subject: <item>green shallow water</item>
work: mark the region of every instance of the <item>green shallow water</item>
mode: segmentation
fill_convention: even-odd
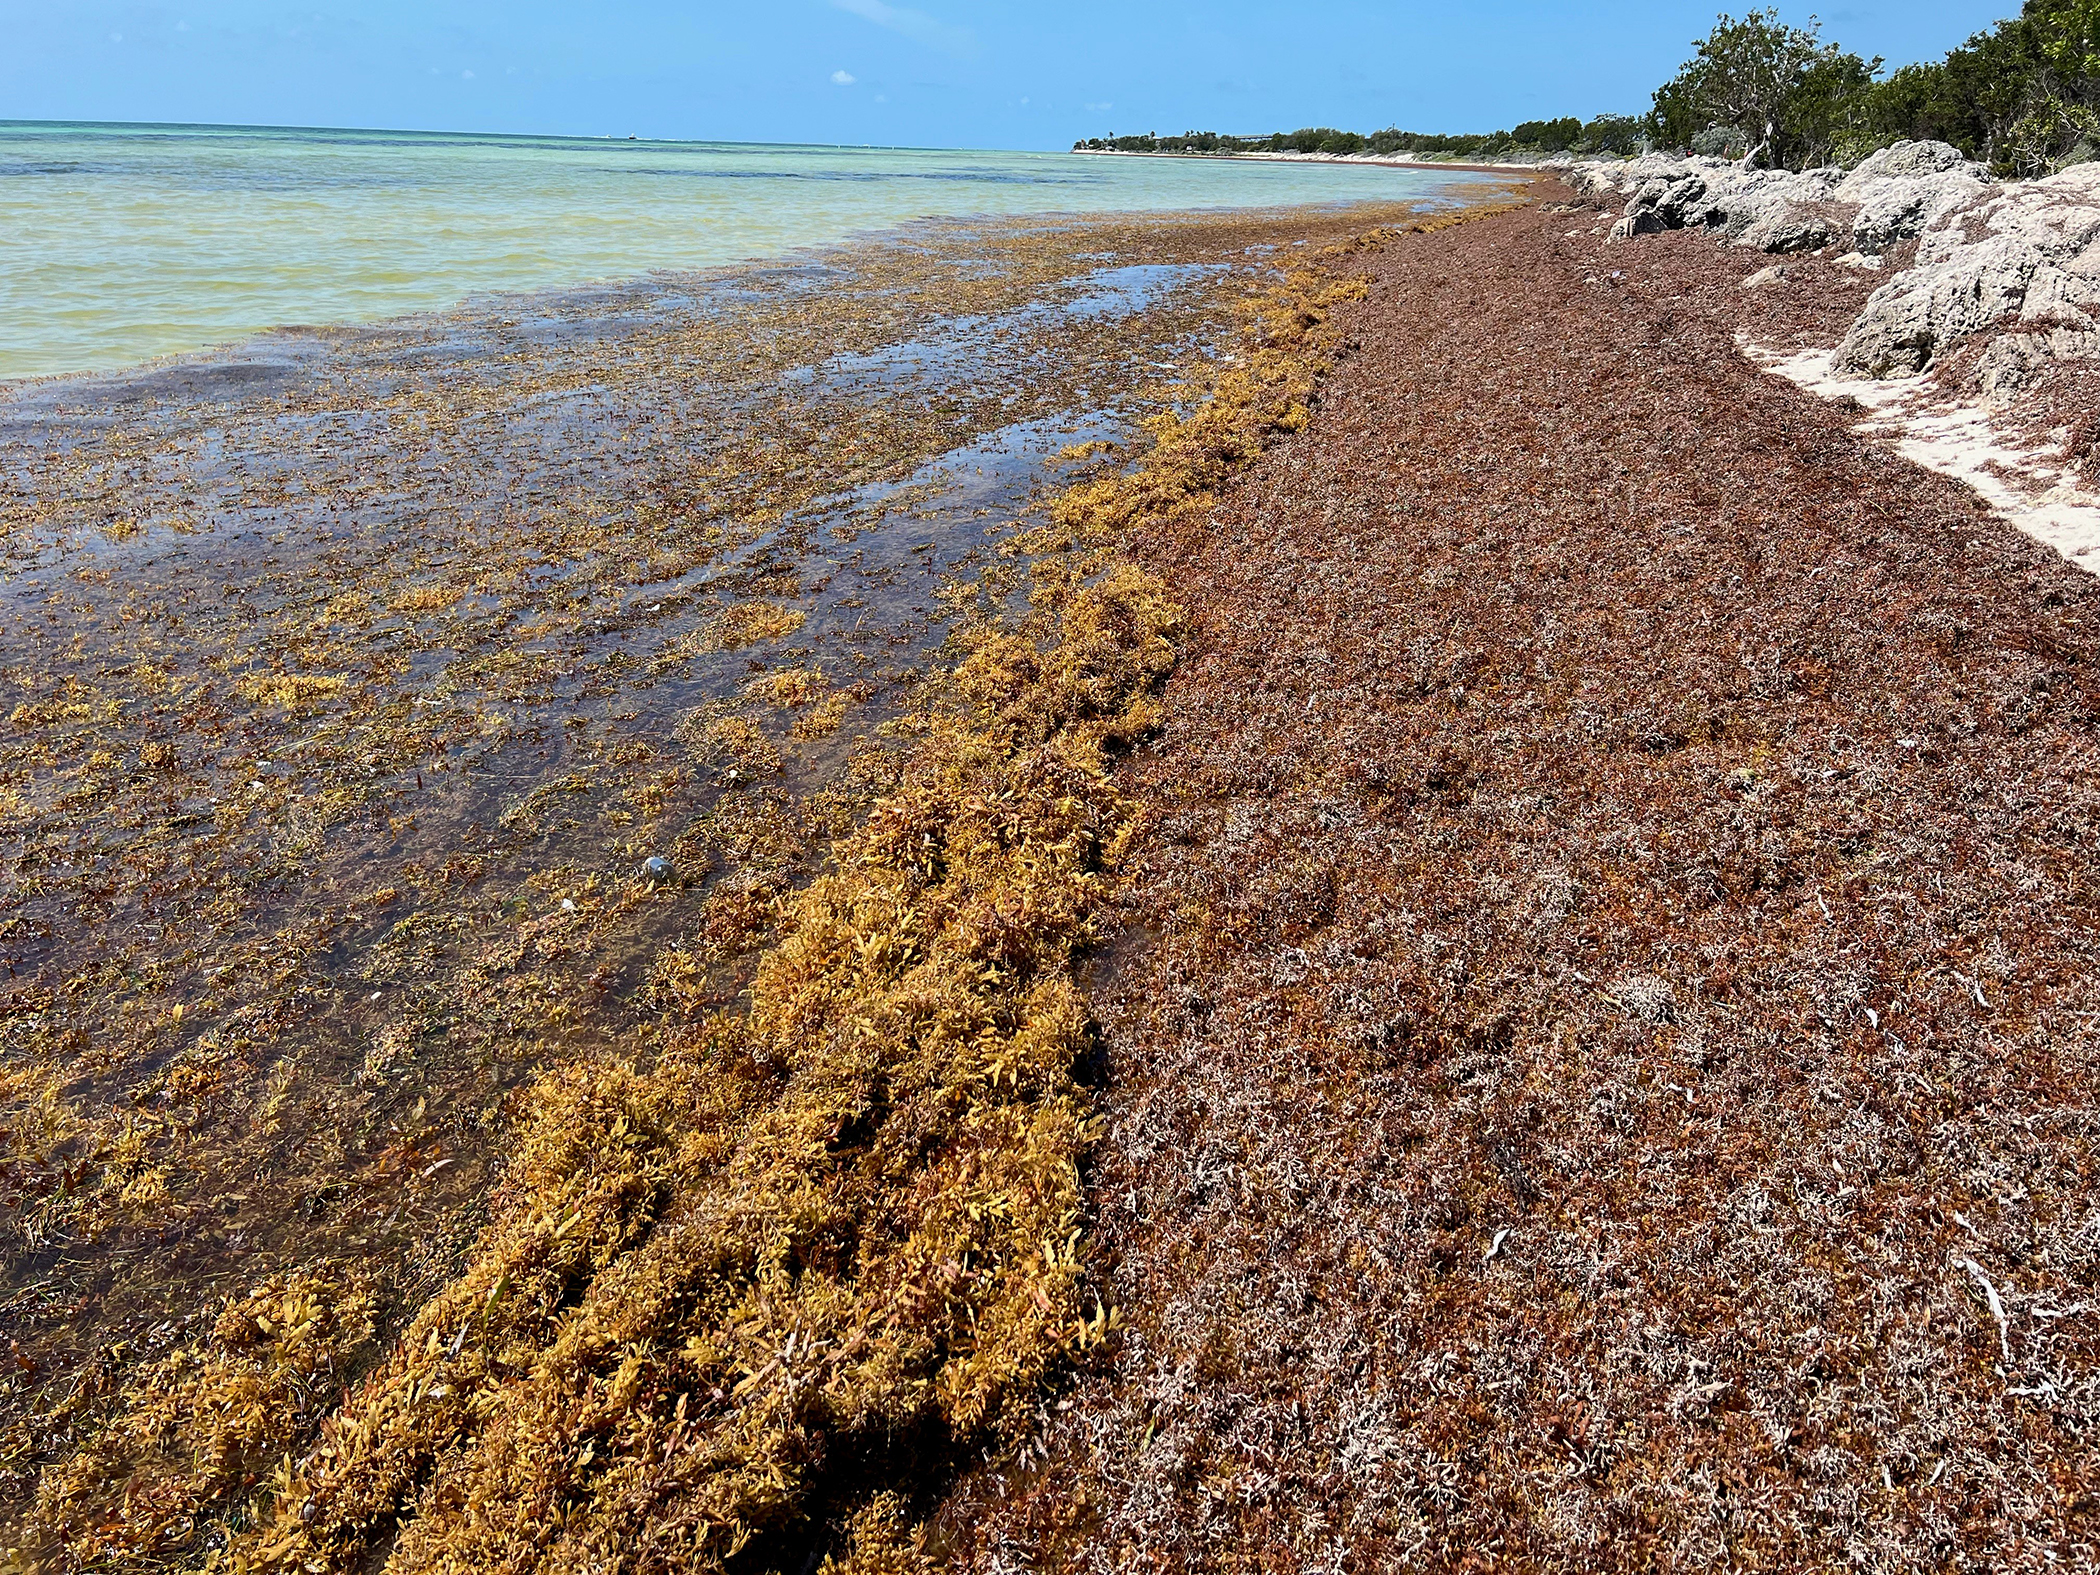
[[[451,305],[478,291],[518,291],[769,258],[922,217],[1243,207],[1453,198],[1485,178],[1452,171],[1337,165],[1087,157],[1067,154],[834,148],[358,131],[0,122],[0,379],[110,368],[226,342],[278,325],[369,321]]]

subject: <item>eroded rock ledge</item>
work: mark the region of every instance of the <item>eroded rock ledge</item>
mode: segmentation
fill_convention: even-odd
[[[1761,171],[1713,159],[1652,156],[1625,163],[1577,163],[1564,177],[1583,202],[1622,211],[1604,238],[1611,245],[1674,229],[1701,229],[1724,243],[1781,254],[1813,252],[1888,275],[1820,356],[1779,358],[1747,345],[1754,358],[1833,396],[1850,395],[1898,426],[1912,456],[1970,480],[2019,472],[2019,485],[2006,495],[1992,482],[1983,488],[2014,522],[2059,546],[2100,542],[2100,453],[2093,441],[2100,416],[2100,163],[2083,164],[2033,182],[2001,182],[1946,143],[1897,143],[1851,170]],[[2060,515],[2066,507],[2093,520],[2064,537]],[[1959,414],[1964,437],[1956,444],[1941,430]],[[1783,263],[1750,279],[1760,285],[1785,269]]]
[[[1671,229],[1703,228],[1724,242],[1781,254],[1847,246],[1846,262],[1899,270],[1872,296],[1835,352],[1834,369],[1849,376],[1879,378],[1925,372],[1970,335],[2015,324],[2018,331],[1998,338],[1975,372],[1979,391],[1994,399],[2014,392],[2050,361],[2100,353],[2089,310],[2100,305],[2100,164],[2079,165],[2040,182],[2002,183],[1944,142],[1907,142],[1882,150],[1849,172],[1833,167],[1802,172],[1751,170],[1714,158],[1650,156],[1626,163],[1583,163],[1568,169],[1566,181],[1585,201],[1624,209],[1607,237],[1616,243]]]

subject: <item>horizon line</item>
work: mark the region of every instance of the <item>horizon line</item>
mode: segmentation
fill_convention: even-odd
[[[849,151],[987,153],[1069,155],[1070,148],[1011,148],[868,143],[830,143],[818,141],[774,141],[713,137],[655,137],[636,134],[602,133],[482,131],[398,126],[305,125],[272,123],[156,121],[0,117],[0,127],[69,127],[167,131],[288,132],[324,134],[367,134],[534,141],[635,143],[678,146],[703,145],[763,148],[804,148]]]

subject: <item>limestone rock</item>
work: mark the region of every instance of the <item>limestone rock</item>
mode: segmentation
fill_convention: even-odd
[[[2022,319],[2038,319],[2083,318],[2086,309],[2100,304],[2100,282],[2087,275],[2049,263],[2037,268],[2029,281],[2022,307]]]
[[[1986,166],[1972,162],[1958,149],[1944,142],[1932,141],[1905,141],[1877,151],[1864,160],[1842,179],[1837,191],[1838,200],[1861,202],[1866,188],[1892,178],[1909,179],[1960,171],[1981,179],[1988,179]]]
[[[1978,387],[1986,403],[2003,404],[2034,383],[2052,362],[2091,358],[2100,353],[2100,332],[2057,327],[2045,333],[2006,334],[1993,341],[1978,366]]]
[[[1803,172],[1751,170],[1718,158],[1679,158],[1651,155],[1625,163],[1576,165],[1564,177],[1583,199],[1604,204],[1623,198],[1628,222],[1614,228],[1616,239],[1656,232],[1657,224],[1638,216],[1651,214],[1661,229],[1702,228],[1728,241],[1779,251],[1809,250],[1829,244],[1833,231],[1824,217],[1799,210],[1827,202],[1843,173],[1834,169]]]
[[[1573,165],[1562,178],[1579,198],[1591,201],[1600,201],[1608,205],[1616,203],[1620,196],[1617,183],[1620,166],[1595,163]]]
[[[2083,318],[2083,308],[2100,300],[2100,258],[2091,253],[2100,236],[2100,166],[2080,166],[2041,181],[1984,187],[1982,197],[1942,214],[1921,238],[1916,264],[1878,288],[1837,349],[1833,369],[1853,376],[1878,377],[1922,371],[1958,339],[2019,313],[2052,319],[2068,315]],[[2003,354],[1994,374],[1993,388],[2006,389],[2024,372],[2014,362],[2054,340],[2046,340]]]
[[[1962,338],[2002,323],[2009,329],[1984,355],[1979,374],[1987,398],[2006,398],[2030,383],[2049,362],[2100,353],[2100,164],[2080,164],[2042,181],[2002,184],[1945,142],[1904,142],[1879,151],[1848,173],[1833,168],[1797,173],[1748,169],[1717,158],[1648,155],[1632,161],[1576,163],[1564,178],[1586,201],[1625,208],[1609,235],[1614,242],[1675,228],[1698,227],[1717,239],[1778,254],[1818,250],[1849,241],[1843,264],[1878,270],[1899,241],[1917,239],[1915,262],[1877,288],[1837,349],[1833,371],[1855,377],[1882,377],[1923,372]],[[1753,275],[1753,284],[1773,278],[1770,270]]]
[[[1661,233],[1669,227],[1653,209],[1642,208],[1625,214],[1613,224],[1606,237],[1607,244],[1627,241],[1639,235]]]
[[[1993,182],[1986,165],[1970,161],[1957,149],[1941,141],[1900,142],[1871,155],[1835,185],[1834,200],[1859,206],[1853,233],[1854,249],[1865,255],[1877,255],[1901,241],[1917,237],[1957,209],[1979,200]]]
[[[1751,223],[1736,240],[1735,244],[1775,254],[1788,254],[1820,249],[1831,244],[1837,236],[1829,221],[1818,215],[1796,208],[1787,208]]]
[[[1877,289],[1836,350],[1834,370],[1854,376],[1878,378],[1922,372],[1948,344],[2019,310],[2038,260],[2032,251],[2005,237],[1995,237],[1937,263],[1915,267]]]
[[[1699,205],[1707,190],[1706,181],[1696,172],[1649,178],[1629,199],[1626,210],[1629,215],[1644,212],[1654,213],[1665,229],[1683,228],[1693,214],[1706,211]]]
[[[1948,214],[1977,200],[1989,190],[1987,182],[1967,172],[1952,171],[1913,178],[1893,178],[1851,187],[1861,204],[1852,232],[1854,249],[1863,255],[1878,255],[1901,241],[1917,237]]]

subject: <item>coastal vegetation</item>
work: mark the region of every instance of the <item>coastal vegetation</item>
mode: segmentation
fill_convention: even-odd
[[[1850,107],[1872,86],[1879,60],[1870,63],[1820,39],[1818,21],[1801,28],[1785,24],[1776,11],[1751,11],[1741,21],[1724,15],[1676,77],[1656,91],[1647,129],[1654,143],[1802,168],[1824,163],[1857,144]]]
[[[1722,153],[1797,169],[1832,162],[1852,164],[1877,149],[1904,140],[1942,140],[2007,175],[2031,178],[2091,158],[2100,147],[2100,0],[2027,0],[2020,14],[1977,34],[1939,61],[1911,64],[1885,74],[1881,59],[1867,60],[1821,38],[1818,24],[1788,25],[1776,10],[1752,11],[1740,20],[1724,16],[1675,78],[1658,90],[1645,128],[1656,146]]]
[[[1520,123],[1512,129],[1480,134],[1445,135],[1403,131],[1392,127],[1366,134],[1323,126],[1251,136],[1190,131],[1177,135],[1113,135],[1076,142],[1074,151],[1222,155],[1269,153],[1435,157],[1458,160],[1538,153],[1572,152],[1629,155],[1638,151],[1642,122],[1627,115],[1601,114],[1586,122],[1574,117]]]
[[[2029,178],[2100,155],[2100,0],[2027,0],[2020,14],[1977,33],[1942,59],[1886,70],[1883,59],[1864,57],[1824,38],[1816,18],[1795,26],[1773,8],[1722,17],[1675,76],[1656,90],[1648,113],[1527,121],[1505,131],[1468,135],[1427,134],[1389,129],[1365,134],[1322,126],[1255,137],[1196,132],[1098,137],[1079,142],[1076,150],[1137,153],[1365,155],[1494,160],[1563,154],[1628,156],[1652,148],[1716,155],[1794,169],[1833,163],[1854,164],[1876,150],[1904,140],[1943,140],[2006,175]]]

